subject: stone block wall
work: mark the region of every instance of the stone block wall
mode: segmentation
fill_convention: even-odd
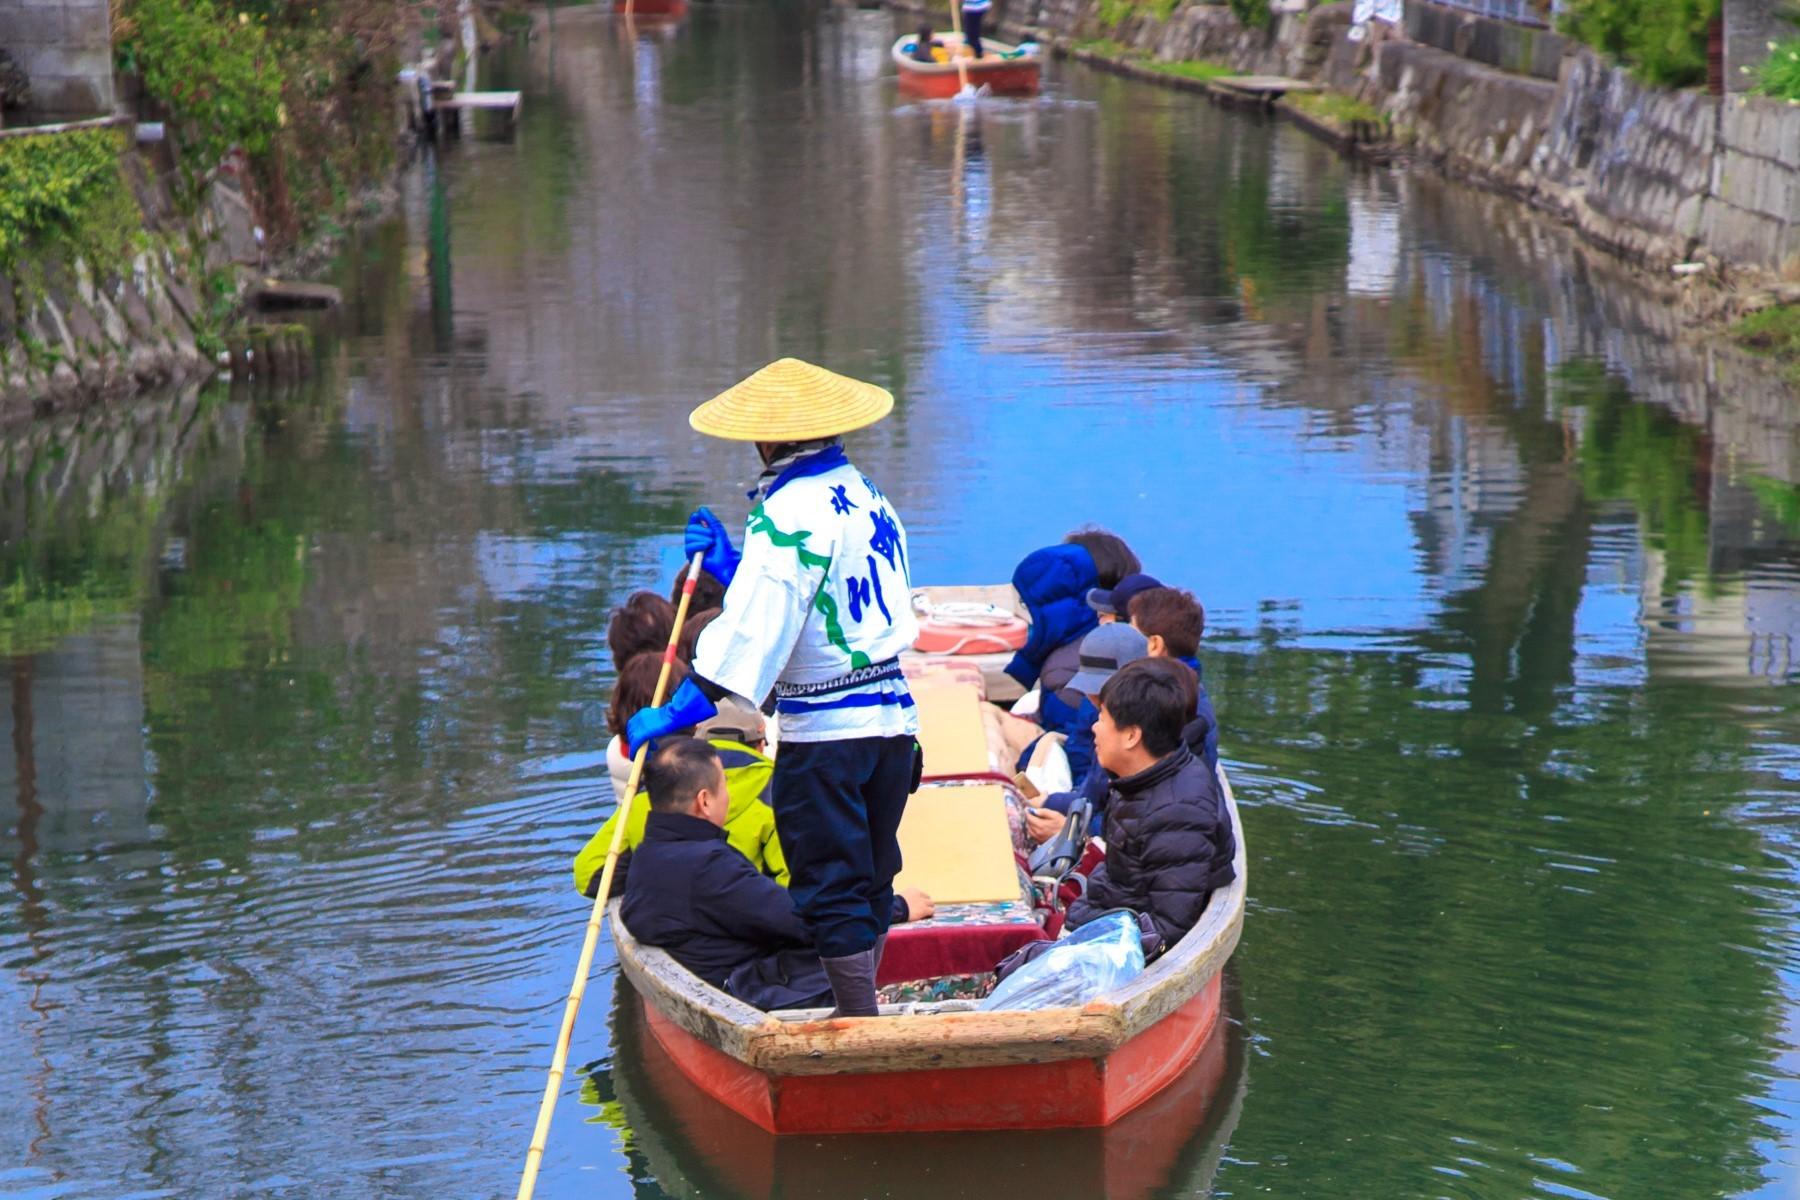
[[[1558,78],[1563,57],[1570,48],[1569,40],[1549,29],[1526,26],[1420,0],[1409,0],[1405,7],[1405,32],[1410,40],[1509,72],[1529,75],[1552,81]]]
[[[113,69],[110,20],[107,0],[0,0],[0,48],[5,48],[30,79],[34,111],[57,116],[87,116],[111,114],[114,106]]]

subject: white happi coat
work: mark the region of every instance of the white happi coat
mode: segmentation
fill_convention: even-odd
[[[885,496],[833,446],[797,459],[765,487],[746,524],[741,561],[725,595],[722,612],[699,636],[692,665],[696,674],[757,704],[774,691],[782,741],[811,742],[917,734],[917,714],[895,658],[916,640],[905,530]]]

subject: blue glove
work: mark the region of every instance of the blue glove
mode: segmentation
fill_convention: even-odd
[[[690,559],[697,553],[704,554],[703,567],[723,585],[728,587],[741,559],[741,553],[733,546],[726,526],[704,505],[693,513],[686,527],[684,539],[684,555]]]
[[[689,678],[683,682],[668,702],[661,706],[642,709],[628,720],[625,733],[626,753],[633,756],[637,747],[679,730],[689,729],[719,712],[716,706]]]

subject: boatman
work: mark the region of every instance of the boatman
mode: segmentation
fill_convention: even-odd
[[[894,406],[890,392],[799,361],[783,358],[692,411],[689,424],[701,434],[754,443],[763,462],[740,552],[711,510],[699,508],[686,527],[687,554],[704,553],[704,568],[727,585],[722,612],[699,637],[689,676],[665,706],[642,710],[626,726],[630,748],[705,720],[728,693],[762,704],[773,693],[781,737],[769,794],[791,878],[791,894],[813,937],[842,1016],[876,1016],[875,975],[891,914],[893,879],[902,865],[897,833],[906,801],[921,777],[917,715],[897,658],[916,638],[905,530],[889,499],[845,455],[839,435],[880,421]]]

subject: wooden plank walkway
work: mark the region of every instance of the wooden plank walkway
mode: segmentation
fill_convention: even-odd
[[[476,110],[507,111],[512,119],[517,121],[522,107],[522,91],[486,91],[482,92],[455,92],[446,98],[434,100],[435,107],[441,110],[454,110],[467,109]]]

